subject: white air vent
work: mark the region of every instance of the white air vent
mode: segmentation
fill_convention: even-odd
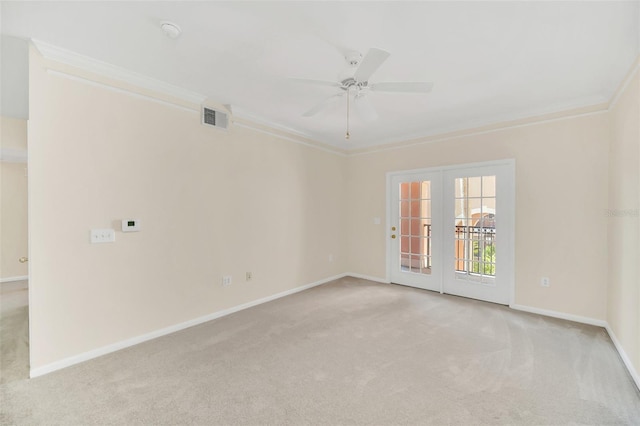
[[[203,107],[202,118],[202,124],[213,126],[217,128],[224,129],[228,128],[229,121],[228,114],[224,112],[205,107]]]

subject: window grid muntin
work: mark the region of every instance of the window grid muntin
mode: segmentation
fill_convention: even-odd
[[[400,270],[404,272],[431,274],[432,262],[432,243],[431,190],[431,181],[400,182],[400,198],[399,202],[400,212],[399,232],[400,236]]]
[[[495,211],[496,201],[495,176],[476,176],[455,179],[455,203],[456,211],[454,239],[454,267],[457,273],[468,275],[474,275],[487,278],[495,276],[496,265],[495,256],[496,251],[495,242]],[[460,210],[463,214],[458,214]],[[475,209],[476,213],[472,213]]]

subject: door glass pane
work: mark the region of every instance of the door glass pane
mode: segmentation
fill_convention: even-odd
[[[496,192],[495,188],[496,180],[495,176],[475,176],[455,179],[455,207],[454,234],[454,261],[456,273],[483,278],[495,276],[496,264],[495,236],[496,230]]]
[[[402,200],[400,203],[400,211],[401,217],[409,217],[410,215],[410,201],[408,200]]]
[[[409,270],[410,260],[410,255],[407,253],[401,253],[400,256],[400,269],[403,271],[407,271]]]
[[[400,219],[400,231],[401,235],[408,235],[410,234],[410,230],[409,226],[410,222],[410,219],[409,219],[404,218]]]
[[[403,199],[408,199],[409,197],[409,183],[401,183],[400,186],[400,198]]]
[[[421,197],[421,182],[412,182],[410,183],[411,191],[411,198],[414,199],[420,199]]]
[[[464,199],[456,199],[455,202],[455,212],[456,218],[458,218],[466,224],[466,200]]]
[[[421,269],[421,256],[415,256],[411,255],[410,271],[413,272],[420,273]]]
[[[431,181],[415,181],[400,183],[400,226],[400,270],[404,272],[411,272],[420,274],[431,274],[431,200]]]
[[[409,237],[407,236],[402,236],[400,239],[400,251],[403,253],[408,253],[409,251]]]
[[[422,193],[420,198],[425,199],[431,199],[430,181],[424,181],[421,183],[422,187]]]
[[[465,213],[467,218],[471,219],[479,217],[481,212],[482,200],[479,198],[464,198],[466,209]]]
[[[429,200],[422,200],[421,203],[421,217],[426,218],[430,218],[431,216],[431,201]]]
[[[496,196],[495,181],[495,176],[483,176],[482,179],[482,196],[485,197],[494,197]]]
[[[457,178],[455,181],[455,198],[458,199],[464,197],[465,192],[466,193],[465,189],[468,185],[468,179],[466,178]]]
[[[421,273],[426,274],[431,274],[431,256],[423,256],[421,262]]]
[[[470,197],[480,197],[482,194],[482,187],[481,189],[482,181],[482,177],[469,177],[468,180],[468,185],[466,189],[466,194]]]
[[[415,254],[421,254],[421,239],[418,237],[413,237],[413,235],[410,239],[410,253]]]

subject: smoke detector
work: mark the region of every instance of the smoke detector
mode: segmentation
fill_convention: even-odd
[[[164,34],[168,37],[172,39],[175,39],[180,36],[180,35],[182,31],[180,27],[176,24],[168,21],[164,21],[160,23],[160,26]]]

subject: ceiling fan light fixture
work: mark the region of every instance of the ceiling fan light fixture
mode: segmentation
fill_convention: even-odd
[[[177,24],[167,21],[163,21],[159,24],[164,34],[169,38],[174,39],[178,38],[181,34],[182,30],[181,29]]]

